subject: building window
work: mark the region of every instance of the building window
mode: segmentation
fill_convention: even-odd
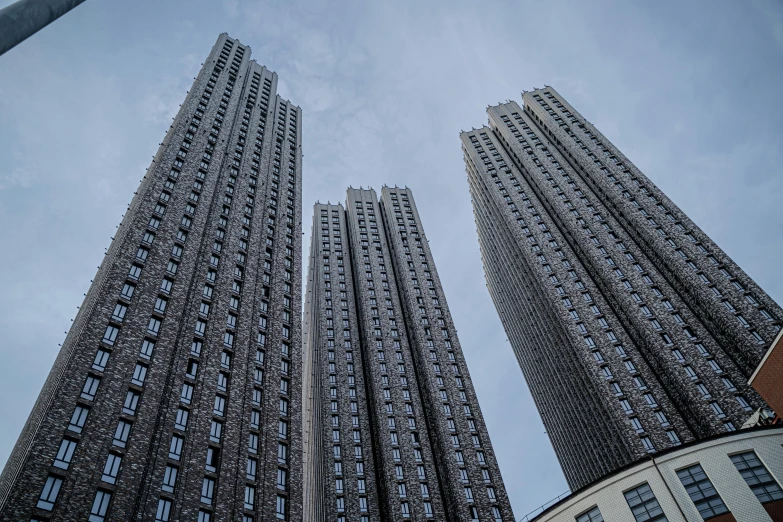
[[[109,351],[103,349],[99,349],[96,354],[92,367],[94,369],[102,372],[104,371],[110,355]]]
[[[110,345],[114,345],[118,335],[119,329],[113,326],[109,325],[106,329],[102,340],[105,344]]]
[[[80,396],[84,399],[91,401],[95,400],[95,396],[100,382],[100,378],[90,375],[88,375],[84,385]]]
[[[67,470],[69,466],[78,442],[67,439],[63,439],[53,464],[56,467]]]
[[[783,492],[778,484],[763,464],[758,458],[755,452],[750,451],[741,454],[730,456],[731,460],[759,501],[762,503],[770,502],[776,500],[783,499]]]
[[[174,435],[171,440],[170,446],[169,457],[175,460],[180,460],[184,439],[181,437]]]
[[[127,312],[127,306],[120,303],[117,303],[114,310],[112,315],[112,319],[119,322],[122,322]]]
[[[49,476],[40,495],[37,503],[37,507],[48,511],[52,511],[62,484],[62,479],[53,476]]]
[[[131,380],[132,383],[139,386],[143,386],[146,376],[147,371],[147,367],[141,364],[137,363],[134,370],[134,373]]]
[[[115,484],[119,471],[122,460],[122,457],[118,455],[110,453],[105,464],[102,477],[103,481],[110,484]]]
[[[278,495],[276,501],[276,518],[281,519],[286,519],[286,498],[282,496]]]
[[[88,520],[88,522],[102,522],[105,520],[111,498],[111,493],[107,491],[98,490],[95,497]]]
[[[255,498],[255,487],[248,485],[245,486],[244,505],[244,509],[250,510],[254,510]]]
[[[165,522],[169,521],[169,519],[171,508],[171,501],[164,499],[159,499],[158,507],[157,508],[155,522]]]
[[[595,506],[589,510],[581,515],[576,517],[576,522],[604,522],[604,520],[597,505]]]
[[[147,331],[150,335],[157,336],[161,325],[161,321],[155,317],[151,317],[148,324]]]
[[[211,446],[207,448],[207,452],[205,462],[205,469],[210,472],[216,472],[217,468],[219,464],[219,449]]]
[[[112,444],[116,446],[124,448],[127,443],[131,427],[130,423],[124,420],[120,420],[117,427],[115,431],[114,438]]]
[[[71,418],[68,429],[80,434],[86,422],[89,411],[89,409],[85,407],[81,406],[76,406]]]
[[[178,473],[178,468],[167,464],[165,471],[162,486],[162,490],[172,493],[174,492],[174,490]]]
[[[132,390],[128,390],[124,403],[122,411],[129,415],[135,415],[135,414],[140,396],[138,392]]]
[[[667,519],[652,491],[649,484],[645,483],[636,488],[625,492],[624,495],[629,506],[637,522],[667,521]]]
[[[691,499],[700,513],[704,520],[727,512],[729,511],[700,465],[697,464],[676,472]]]

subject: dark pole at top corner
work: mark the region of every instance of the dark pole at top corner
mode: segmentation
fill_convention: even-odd
[[[37,32],[85,1],[86,0],[20,0],[0,10],[0,55],[1,55]]]

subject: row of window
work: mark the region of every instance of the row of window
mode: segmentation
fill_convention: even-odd
[[[367,513],[369,509],[366,480],[364,474],[364,454],[358,407],[355,375],[347,297],[344,284],[344,261],[340,251],[335,259],[341,276],[342,324],[345,333],[342,344],[347,375],[339,379],[348,386],[348,398],[351,422],[349,427],[353,444],[353,451],[358,497],[358,512]],[[333,331],[330,327],[331,334],[327,340],[327,361],[329,376],[329,388],[333,450],[332,456],[335,475],[336,510],[338,514],[338,520],[343,519],[346,508],[346,498],[341,495],[345,494],[342,445],[339,400],[347,399],[338,395],[335,341],[333,337]],[[324,276],[324,288],[330,297],[326,301],[326,311],[328,326],[333,326],[333,312],[331,294],[331,283],[328,279],[330,272],[330,256],[325,253],[323,258]],[[360,515],[363,522],[369,521],[368,515]]]
[[[249,110],[247,110],[240,131],[240,142],[235,153],[224,200],[223,212],[210,259],[210,266],[203,292],[204,301],[200,304],[199,315],[205,319],[209,316],[209,303],[212,298],[227,221],[226,217],[229,213],[248,124]],[[217,473],[223,426],[221,419],[225,414],[227,396],[218,393],[215,397],[213,413],[217,418],[213,418],[210,430],[210,441],[217,445],[208,447],[205,468],[208,473]],[[225,348],[221,355],[221,366],[223,370],[218,375],[217,391],[227,395],[233,345],[237,316],[229,311],[223,341]],[[254,163],[251,173],[245,205],[240,250],[247,250],[247,241],[253,205],[258,164]],[[246,254],[240,251],[237,255],[232,290],[236,295],[231,295],[230,310],[238,310]],[[183,383],[181,398],[182,404],[189,404],[198,367],[198,359],[191,359],[187,367],[185,377],[190,380]],[[212,475],[207,475],[202,479],[201,502],[209,506],[213,502],[216,478]],[[163,492],[173,492],[176,483],[177,469],[174,465],[168,465],[162,487]],[[169,456],[172,460],[179,461],[185,437],[175,434],[172,438]],[[255,485],[246,484],[244,494],[244,508],[252,512],[255,508]],[[258,349],[256,355],[257,368],[254,373],[254,383],[260,386],[263,379],[264,350]],[[157,520],[168,520],[172,500],[162,497],[159,502]],[[188,411],[181,407],[174,427],[184,434],[187,424]],[[249,456],[247,463],[247,480],[256,481],[257,460]],[[286,496],[277,495],[277,518],[285,518]],[[248,453],[258,453],[258,434],[250,432],[248,444]],[[261,411],[253,409],[251,413],[250,429],[259,430]],[[261,406],[261,388],[256,386],[251,392],[251,403],[255,406]],[[284,468],[278,468],[278,486],[285,490],[287,473]],[[278,428],[279,435],[285,439],[288,435],[287,420],[281,419]],[[287,447],[281,443],[278,448],[278,461],[287,462]],[[206,320],[197,319],[196,335],[200,337],[205,334]],[[201,342],[198,337],[193,343],[191,355],[197,358],[201,353]],[[288,416],[288,399],[280,397],[280,416]],[[208,522],[212,516],[209,510],[202,510],[199,514],[199,521]],[[231,77],[227,86],[226,103],[233,85]],[[282,342],[282,353],[288,357],[288,343]],[[265,334],[259,332],[259,344],[263,347],[265,343]],[[284,378],[281,382],[281,390],[287,391],[287,382]],[[253,521],[252,514],[244,514],[243,521]],[[271,255],[271,242],[267,240],[267,256]],[[265,263],[267,279],[270,266],[268,259]],[[259,142],[263,139],[263,122],[259,134]],[[254,77],[252,87],[257,88],[258,78]],[[266,311],[268,304],[262,300],[262,310]],[[269,220],[274,225],[274,208]],[[265,91],[269,90],[268,79],[265,83]],[[293,254],[287,246],[287,256]],[[290,307],[290,295],[285,304]],[[268,298],[268,287],[264,292]],[[266,317],[262,324],[266,328]],[[288,367],[280,367],[286,372]]]
[[[356,222],[360,231],[360,241],[367,285],[371,327],[378,353],[384,353],[374,363],[380,374],[380,382],[385,403],[386,420],[395,468],[395,475],[401,515],[405,520],[411,516],[411,493],[404,471],[404,465],[400,457],[402,450],[401,445],[411,444],[413,452],[418,483],[416,488],[420,496],[426,517],[434,517],[426,467],[422,453],[417,415],[414,409],[408,380],[406,364],[398,330],[399,326],[396,321],[386,269],[386,261],[380,241],[374,206],[372,202],[356,201],[354,207],[356,211]],[[397,380],[400,386],[405,408],[404,425],[408,428],[409,437],[400,440],[399,428],[393,405],[389,374],[385,356],[382,324],[377,303],[378,298],[375,288],[376,279],[370,262],[369,245],[365,228],[368,223],[372,233],[373,244],[377,255],[377,264],[386,306],[387,323],[397,364]]]
[[[444,387],[440,366],[437,362],[437,354],[428,324],[424,302],[420,294],[420,290],[415,274],[414,265],[411,258],[409,241],[404,232],[405,228],[401,227],[402,242],[404,254],[407,258],[412,277],[412,284],[422,318],[423,329],[427,344],[430,348],[430,358],[433,362],[433,369],[436,374],[435,378],[438,385],[438,397],[441,401],[444,413],[447,418],[447,425],[451,433],[451,444],[455,452],[455,457],[460,466],[465,462],[462,454],[459,435],[456,431],[455,423],[451,406],[448,400],[448,395]],[[472,416],[471,406],[467,402],[467,398],[456,362],[452,362],[455,378],[458,383],[460,398],[463,403],[462,409],[468,421],[470,429],[474,432],[471,436],[472,445],[476,450],[481,450],[481,445]],[[423,262],[421,264],[424,269],[425,276],[429,281],[431,277],[429,272],[418,231],[411,230],[410,235],[416,244]],[[448,330],[443,327],[442,331],[449,361],[455,361],[455,354],[452,348]],[[472,486],[464,486],[465,500],[470,503],[474,502]],[[496,498],[494,487],[489,484],[486,488],[488,499],[495,502]],[[459,468],[462,482],[469,483],[468,475],[465,468]],[[486,464],[483,451],[476,451],[479,464]],[[489,483],[489,470],[482,467],[482,473],[485,481]],[[391,201],[395,208],[399,208],[396,195],[391,192]],[[439,317],[440,325],[446,327],[443,318]],[[403,196],[403,201],[410,208],[407,197]],[[443,312],[438,307],[435,312],[439,315]],[[499,515],[495,520],[500,520]],[[412,217],[408,220],[413,221]]]
[[[641,310],[645,316],[649,318],[650,322],[654,329],[660,332],[665,342],[670,345],[672,344],[668,336],[663,330],[659,322],[652,315],[652,314],[643,303],[642,298],[635,292],[630,293],[637,303],[640,303]],[[699,340],[691,333],[691,331],[676,311],[668,300],[664,299],[662,302],[667,310],[673,312],[672,317],[683,327],[683,331],[690,340],[695,341]],[[614,263],[605,250],[600,244],[595,236],[591,238],[596,245],[600,254],[604,256],[607,264],[613,267]],[[520,125],[527,131],[528,135],[534,135],[528,126],[521,118],[517,112],[512,114]],[[705,399],[711,399],[711,395],[703,383],[698,383],[697,386]],[[633,255],[628,252],[624,244],[621,241],[617,243],[619,249],[624,252],[625,257],[634,262]],[[720,418],[726,417],[719,405],[713,401],[710,406]],[[577,189],[576,191],[581,201],[587,206],[588,210],[595,210],[584,195]],[[737,396],[737,402],[745,411],[749,411],[750,407],[746,401],[742,396]],[[722,374],[723,371],[714,359],[709,359],[709,364],[717,374]],[[518,132],[507,116],[504,115],[503,118],[509,128],[513,131],[518,134]],[[672,352],[680,363],[684,363],[684,359],[678,349],[674,349]],[[557,169],[566,177],[558,162],[552,158],[551,153],[546,156],[555,164]],[[616,239],[616,237],[609,227],[604,223],[604,228],[608,230],[609,235]],[[619,277],[623,278],[624,276],[618,267],[613,270]],[[640,273],[645,273],[645,270],[636,262],[635,266]],[[653,284],[648,275],[642,277],[647,284]],[[678,440],[675,435],[670,432],[669,435],[672,441]],[[565,199],[561,189],[557,188],[566,203],[569,203],[569,199]],[[525,139],[518,135],[520,143],[526,144]],[[607,336],[612,340],[613,334],[607,331]],[[686,371],[690,370],[695,377],[695,373],[688,365]],[[578,214],[576,210],[571,210],[572,213]],[[658,297],[663,297],[658,290]],[[551,179],[546,171],[547,179]],[[532,151],[528,152],[535,157]],[[569,179],[570,184],[574,183]],[[657,286],[652,289],[657,290]],[[699,346],[704,346],[699,343]]]
[[[229,205],[229,211],[224,210],[210,256],[210,267],[207,277],[208,283],[204,285],[195,331],[198,337],[191,344],[190,358],[185,366],[183,383],[180,394],[180,403],[174,425],[175,431],[171,438],[167,463],[161,487],[161,493],[156,512],[156,521],[169,521],[174,501],[166,495],[174,493],[179,473],[178,464],[182,456],[190,412],[189,407],[192,401],[203,348],[202,338],[205,334],[216,282],[219,262],[230,210],[231,197],[227,195],[223,203]],[[205,177],[233,89],[234,77],[229,77],[208,141],[207,147],[199,166],[199,176]],[[229,385],[232,353],[225,349],[221,354],[221,371],[218,375],[217,390],[227,395],[216,394],[212,412],[219,417],[224,416]],[[211,76],[191,125],[198,127],[225,61],[219,60]],[[203,478],[200,498],[201,502],[210,505],[215,493],[215,479],[209,476]],[[219,448],[209,446],[204,470],[216,472],[218,463]],[[223,432],[223,422],[213,418],[210,427],[210,441],[220,443]],[[193,215],[199,199],[200,185],[196,185],[190,196],[186,213]],[[199,521],[208,522],[211,518],[211,512],[202,510],[199,514]],[[227,331],[224,340],[229,349],[233,343],[232,332]],[[239,296],[232,296],[232,310],[238,310]],[[226,59],[231,46],[227,43],[221,54]],[[189,132],[183,145],[188,147],[193,134]],[[242,240],[242,247],[247,248],[248,231]],[[241,279],[242,273],[241,265],[237,265],[236,275]],[[229,313],[228,325],[232,323],[233,314]],[[237,285],[235,289],[238,295],[242,287]],[[235,177],[231,174],[229,188]],[[233,64],[231,73],[236,74]],[[180,153],[180,159],[185,159],[184,155]],[[235,62],[241,57],[235,55]]]
[[[704,520],[712,518],[729,512],[729,510],[700,464],[696,463],[676,472],[683,487]],[[761,504],[783,499],[783,491],[753,450],[729,456],[731,461]],[[623,493],[636,522],[667,521],[666,516],[648,483],[644,483]],[[598,506],[594,506],[576,517],[576,522],[603,522],[604,520]]]
[[[652,202],[653,206],[671,221],[677,232],[683,234],[707,259],[732,285],[733,289],[742,293],[749,305],[757,309],[763,320],[769,322],[776,322],[775,318],[767,311],[758,307],[758,303],[752,295],[746,291],[727,269],[722,267],[712,254],[693,236],[645,186],[643,181],[631,173],[630,169],[619,160],[583,123],[578,121],[562,103],[553,97],[549,99],[594,143],[590,145],[598,150],[615,165],[634,183],[638,191]],[[734,313],[741,326],[749,329],[750,334],[758,344],[763,344],[763,339],[721,293],[717,287],[685,253],[636,199],[583,142],[563,120],[555,116],[555,120],[596,165],[624,198],[629,200],[643,218],[643,222],[649,224],[690,268],[697,272],[699,277],[711,290],[730,312]],[[555,113],[539,95],[536,99],[553,117]],[[780,325],[776,324],[772,326],[778,331]],[[559,145],[559,140],[555,139]]]
[[[577,276],[567,259],[565,259],[561,250],[557,249],[556,241],[552,238],[551,233],[546,231],[546,226],[542,223],[539,215],[534,210],[532,206],[528,203],[529,208],[537,222],[549,239],[550,245],[556,248],[556,252],[559,256],[564,267],[569,273],[572,279]],[[599,363],[604,363],[603,358],[597,349],[593,340],[588,334],[584,323],[578,322],[577,325],[585,336],[585,341],[589,348],[595,350],[594,355]],[[506,123],[514,132],[520,142],[524,144],[526,141],[516,129],[510,121],[508,117],[504,115],[503,118]],[[518,215],[518,211],[514,210],[518,220],[523,227],[523,232],[525,232],[530,240],[535,241],[529,229],[525,224],[523,219]],[[534,135],[527,125],[519,117],[517,113],[514,114],[518,121],[527,131],[529,135],[534,136]],[[537,255],[539,259],[543,264],[544,269],[549,268],[551,273],[551,266],[547,264],[544,255],[539,253]],[[495,156],[499,157],[497,151],[487,137],[482,135]],[[679,439],[676,434],[670,430],[668,434],[670,440],[674,443],[678,443]],[[617,338],[610,329],[606,333],[610,341],[616,344]],[[603,366],[602,370],[606,375],[607,379],[612,379],[612,374],[608,367]],[[575,310],[570,310],[571,317],[576,321],[581,321],[581,319]],[[514,181],[514,186],[518,188],[523,197],[526,202],[528,201],[527,196],[520,189],[518,182]],[[602,323],[602,328],[609,328],[604,318],[598,316],[598,321]],[[630,366],[629,370],[635,373],[635,369],[632,362],[625,360],[626,367]],[[642,442],[648,450],[652,448],[651,444],[648,439],[643,439]],[[473,144],[478,150],[482,149],[476,138],[472,137]],[[502,186],[502,182],[498,179],[495,180],[502,193],[505,193],[505,189]],[[597,310],[597,305],[590,303],[594,313],[600,314],[600,310]],[[547,179],[551,179],[551,177],[543,166],[541,169]],[[625,407],[627,413],[630,409],[627,400],[620,404]],[[555,276],[549,276],[553,283],[560,283]],[[611,383],[616,394],[618,391],[618,387],[617,383]],[[564,298],[567,307],[570,307],[570,299]],[[569,177],[563,172],[558,163],[557,169],[563,173],[565,178]],[[512,205],[511,200],[509,196],[505,196],[507,200]],[[511,176],[510,170],[506,166],[505,170]],[[533,246],[534,253],[537,248],[535,242]],[[582,193],[574,185],[573,187],[576,191]],[[599,243],[596,248],[603,250]],[[638,296],[634,291],[631,295]],[[594,237],[593,242],[598,243]],[[574,183],[569,178],[569,183]],[[630,284],[626,281],[626,287]],[[487,157],[487,162],[491,163]],[[586,298],[589,294],[585,294]],[[529,151],[532,155],[532,150]],[[514,179],[512,174],[511,179]],[[533,138],[536,140],[539,138]]]

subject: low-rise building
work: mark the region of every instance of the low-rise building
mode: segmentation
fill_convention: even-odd
[[[712,522],[783,522],[783,491],[780,485],[783,478],[783,426],[768,426],[736,431],[672,448],[620,469],[582,488],[551,506],[536,516],[524,518],[522,522],[558,522],[646,521],[694,522],[704,520]]]

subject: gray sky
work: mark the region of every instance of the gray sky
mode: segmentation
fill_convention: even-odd
[[[568,488],[485,287],[458,134],[460,130],[484,125],[487,105],[520,98],[520,90],[552,85],[626,154],[779,302],[783,299],[783,285],[778,275],[782,253],[783,137],[783,4],[777,1],[605,2],[386,1],[149,1],[91,0],[0,58],[0,242],[4,247],[0,285],[0,465],[4,464],[127,205],[193,79],[220,31],[251,45],[254,59],[279,73],[281,94],[303,108],[305,245],[309,245],[311,202],[344,200],[345,187],[399,185],[413,188],[517,518]]]

